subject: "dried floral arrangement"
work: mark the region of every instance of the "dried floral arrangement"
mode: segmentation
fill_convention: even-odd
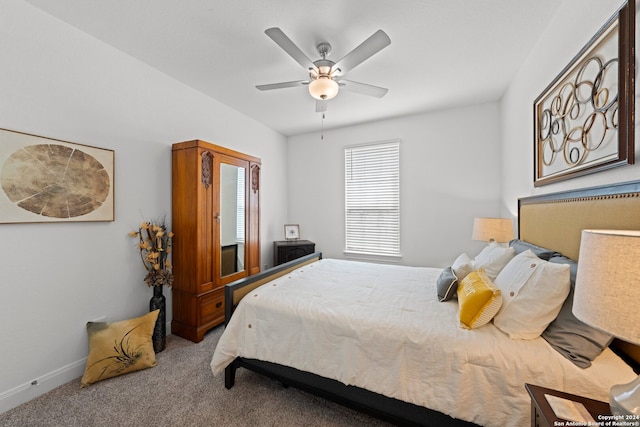
[[[168,256],[171,252],[171,243],[174,233],[167,230],[164,219],[160,221],[143,222],[137,231],[130,232],[129,235],[139,239],[137,246],[140,252],[142,262],[148,273],[143,281],[149,286],[171,286],[173,282],[172,265]]]

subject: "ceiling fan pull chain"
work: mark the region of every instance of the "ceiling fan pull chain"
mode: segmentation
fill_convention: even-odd
[[[322,114],[321,125],[321,140],[325,139],[324,138],[324,125],[325,113]]]

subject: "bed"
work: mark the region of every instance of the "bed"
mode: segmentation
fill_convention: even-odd
[[[400,425],[529,425],[529,399],[523,384],[528,382],[604,400],[611,385],[631,381],[640,356],[636,347],[616,342],[596,357],[588,368],[579,367],[541,337],[525,340],[511,339],[491,323],[473,330],[459,328],[457,301],[439,302],[434,285],[444,270],[422,267],[387,266],[321,258],[322,254],[312,254],[226,286],[227,304],[225,330],[215,350],[211,365],[214,374],[225,372],[225,387],[232,388],[237,368],[246,368]],[[518,240],[549,249],[574,261],[578,258],[580,231],[585,228],[640,229],[640,181],[519,199]],[[380,301],[394,309],[385,310]],[[379,331],[386,332],[386,338],[380,338]],[[395,279],[401,276],[406,278],[400,283]]]

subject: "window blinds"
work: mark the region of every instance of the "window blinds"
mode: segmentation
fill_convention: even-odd
[[[238,243],[244,243],[245,239],[245,207],[246,203],[245,196],[245,168],[241,167],[237,167],[237,185],[236,200],[237,204],[236,215],[236,239]]]
[[[345,147],[345,196],[346,218],[346,251],[366,254],[400,256],[399,175],[399,140],[389,142]]]

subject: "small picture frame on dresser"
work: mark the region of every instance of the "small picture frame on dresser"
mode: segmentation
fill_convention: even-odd
[[[300,238],[300,228],[298,224],[286,224],[285,226],[284,224],[285,239],[288,240],[296,240]]]

